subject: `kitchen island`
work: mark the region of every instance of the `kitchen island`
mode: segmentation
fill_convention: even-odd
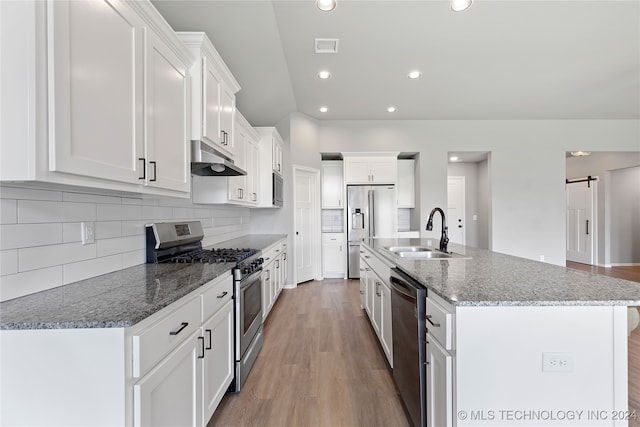
[[[627,426],[629,420],[640,416],[628,411],[627,306],[640,306],[640,284],[483,250],[451,244],[448,248],[460,256],[441,260],[399,257],[385,248],[392,246],[427,246],[427,239],[375,239],[364,242],[366,248],[388,266],[397,268],[427,290],[427,315],[433,323],[427,323],[427,426]]]

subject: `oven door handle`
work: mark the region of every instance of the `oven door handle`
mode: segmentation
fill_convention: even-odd
[[[255,271],[250,275],[246,277],[243,278],[240,282],[240,289],[243,289],[250,285],[256,278],[260,279],[259,278],[262,272],[262,268],[259,268],[259,269]]]

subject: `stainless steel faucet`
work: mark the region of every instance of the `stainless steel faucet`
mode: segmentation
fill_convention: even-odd
[[[447,232],[448,228],[446,222],[445,214],[441,208],[435,207],[431,212],[428,219],[426,226],[426,231],[432,231],[433,227],[433,217],[436,212],[440,212],[442,219],[442,229],[441,238],[439,244],[439,250],[447,253],[447,247],[449,240]]]

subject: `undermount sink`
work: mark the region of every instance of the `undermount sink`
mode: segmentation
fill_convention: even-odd
[[[432,252],[433,250],[425,247],[411,246],[392,246],[384,248],[389,251],[397,253],[410,252]]]
[[[431,259],[435,260],[444,259],[463,258],[461,259],[469,258],[462,255],[453,253],[448,253],[420,246],[391,246],[383,248],[401,258],[417,258],[426,260]]]

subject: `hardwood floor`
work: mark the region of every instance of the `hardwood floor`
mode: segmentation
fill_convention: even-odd
[[[629,381],[629,411],[636,416],[630,420],[629,427],[640,427],[640,326],[630,334],[628,341],[628,359]],[[567,261],[566,266],[572,268],[623,279],[640,282],[640,266],[613,267],[609,268],[594,266]]]
[[[388,367],[364,311],[360,307],[359,282],[354,280],[326,279],[321,282],[315,281],[299,285],[295,290],[284,289],[267,320],[263,348],[240,394],[227,394],[207,426],[318,426],[409,426]]]

